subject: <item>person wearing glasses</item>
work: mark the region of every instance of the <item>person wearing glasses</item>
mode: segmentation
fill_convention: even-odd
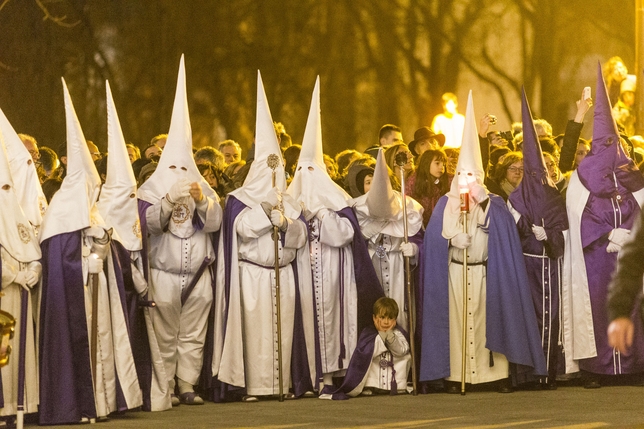
[[[492,176],[487,178],[485,183],[490,192],[494,193],[500,196],[507,202],[509,194],[518,187],[523,177],[523,154],[520,152],[509,152],[501,157],[498,162]]]

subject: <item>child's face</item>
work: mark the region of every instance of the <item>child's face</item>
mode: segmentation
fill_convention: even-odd
[[[393,329],[396,325],[396,320],[383,315],[373,315],[373,319],[375,328],[379,331],[387,331]]]
[[[372,183],[373,175],[368,175],[366,176],[365,176],[363,184],[364,193],[366,194],[370,189],[371,183]]]

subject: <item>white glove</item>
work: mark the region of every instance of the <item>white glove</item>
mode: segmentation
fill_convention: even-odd
[[[611,242],[619,246],[623,246],[628,239],[630,235],[630,230],[625,229],[621,228],[617,228],[612,230],[608,238]]]
[[[26,272],[25,281],[26,281],[25,285],[30,288],[37,284],[39,279],[39,274],[36,272],[31,270],[27,270]]]
[[[485,188],[476,182],[468,183],[470,192],[470,197],[477,205],[489,198]]]
[[[267,194],[264,200],[264,201],[269,203],[272,207],[277,207],[281,204],[282,200],[282,196],[281,192],[277,187],[273,187]]]
[[[286,219],[280,211],[276,209],[273,209],[270,215],[271,223],[275,226],[279,227],[281,229],[285,229],[287,225],[287,223]]]
[[[27,281],[28,271],[19,271],[16,276],[13,282],[19,284],[24,287],[27,286]]]
[[[170,203],[175,203],[179,200],[190,196],[191,182],[186,178],[180,178],[176,183],[172,185],[167,194]]]
[[[532,231],[538,241],[543,241],[547,240],[547,234],[544,228],[540,226],[534,225],[532,227]]]
[[[621,248],[621,246],[611,241],[610,240],[605,251],[608,253],[618,253]]]
[[[302,200],[300,203],[300,205],[302,210],[302,214],[307,221],[311,220],[316,214],[312,213],[311,211],[307,209],[305,204]],[[319,220],[320,219],[322,218],[318,216]]]
[[[456,235],[451,239],[451,245],[455,247],[460,249],[464,249],[468,248],[471,244],[471,236],[468,234],[464,233],[460,233]]]
[[[103,260],[93,254],[88,257],[88,267],[89,273],[93,274],[97,274],[101,272],[103,269]]]
[[[98,239],[103,239],[106,233],[106,232],[102,227],[98,226],[92,226],[90,227],[85,229],[84,232],[85,236],[92,237]]]
[[[418,252],[418,246],[414,243],[409,242],[407,243],[402,243],[400,246],[400,250],[401,250],[404,257],[411,257],[415,256]]]

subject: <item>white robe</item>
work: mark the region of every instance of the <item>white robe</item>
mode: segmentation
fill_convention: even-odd
[[[233,255],[228,317],[226,323],[225,342],[221,346],[221,365],[216,366],[218,347],[215,343],[215,357],[213,361],[213,373],[218,373],[219,380],[232,385],[246,388],[249,395],[271,395],[279,393],[277,350],[276,295],[274,268],[275,256],[272,235],[273,227],[261,206],[257,205],[242,210],[235,220],[234,226],[237,239],[233,245]],[[291,383],[291,373],[290,369],[294,320],[295,287],[299,288],[307,350],[312,382],[315,375],[312,309],[312,294],[310,282],[310,264],[303,258],[306,254],[297,250],[305,247],[307,240],[306,226],[299,220],[290,220],[283,244],[279,241],[281,337],[282,370],[283,376],[282,383],[283,391],[287,393]],[[300,285],[295,284],[294,274],[290,264],[297,258]]]
[[[399,309],[397,324],[408,331],[408,316],[406,302],[405,264],[400,246],[404,241],[404,224],[401,215],[392,221],[383,221],[375,219],[370,216],[366,201],[366,194],[354,200],[356,213],[363,235],[368,241],[368,249],[377,275],[386,296],[393,299],[397,302]],[[414,236],[422,227],[422,206],[413,199],[407,197],[408,236]],[[409,260],[412,265],[417,265],[417,255]]]
[[[466,340],[467,353],[466,358],[465,382],[473,384],[484,383],[506,378],[509,374],[509,365],[505,356],[498,353],[492,353],[494,366],[490,366],[490,350],[486,348],[486,266],[480,263],[487,261],[488,251],[488,234],[477,226],[485,222],[486,212],[477,204],[468,215],[468,233],[473,237],[467,253],[468,267],[467,335]],[[462,354],[463,298],[463,265],[452,261],[463,262],[463,250],[450,245],[449,252],[449,293],[450,363],[451,373],[447,380],[461,382]],[[464,232],[460,216],[444,216],[443,237],[449,240],[459,233]]]
[[[398,391],[404,391],[407,384],[407,379],[411,365],[410,346],[401,331],[395,328],[394,332],[396,339],[392,345],[388,349],[380,334],[375,337],[374,351],[371,363],[364,381],[364,387],[370,387],[390,391],[393,375],[392,367],[381,365],[382,360],[393,361],[395,372],[395,377]]]
[[[327,374],[346,369],[357,343],[357,294],[351,245],[354,233],[350,220],[340,217],[332,210],[322,210],[309,221],[310,231],[309,241],[313,286],[317,311],[317,320],[322,368],[322,373]],[[340,358],[342,344],[341,335],[343,336],[345,351],[344,357]],[[341,291],[341,283],[345,285]]]
[[[117,286],[111,252],[108,251],[105,259],[107,267],[107,277],[103,270],[97,275],[98,297],[97,348],[97,363],[94,387],[97,417],[104,417],[117,410],[117,394],[116,379],[117,375],[128,409],[136,408],[142,406],[142,395],[137,376],[120,295]],[[88,270],[88,257],[82,257],[82,267],[85,286],[84,291],[86,319],[89,345],[91,345],[92,329],[92,295],[94,286],[91,275]],[[92,239],[83,234],[83,252],[88,255],[96,249]]]
[[[8,365],[1,369],[2,383],[4,399],[4,408],[0,409],[0,415],[4,416],[17,415],[17,407],[19,348],[20,339],[23,334],[20,329],[21,301],[22,286],[13,282],[18,272],[26,269],[27,264],[22,264],[11,256],[4,248],[0,247],[2,266],[2,291],[5,295],[0,298],[1,304],[0,308],[16,318],[15,333],[11,341],[12,349]],[[34,315],[32,307],[33,290],[29,295],[27,311],[27,325],[25,359],[25,384],[24,407],[25,413],[34,413],[38,411],[39,397],[38,372],[38,365],[36,351],[36,340],[34,334]]]
[[[192,234],[185,238],[181,238],[171,232],[169,226],[173,214],[172,209],[164,208],[165,200],[161,200],[147,209],[146,216],[149,238],[150,298],[155,301],[156,307],[150,313],[159,348],[165,364],[165,371],[169,385],[174,386],[174,375],[193,385],[197,385],[203,362],[203,348],[206,338],[208,318],[213,298],[211,276],[208,269],[204,271],[184,305],[181,305],[181,291],[191,283],[194,274],[199,268],[206,257],[214,261],[214,251],[209,234],[216,231],[221,227],[222,211],[219,204],[206,196],[206,202],[196,209],[204,225],[201,230],[193,229]],[[183,221],[192,223],[194,211]]]

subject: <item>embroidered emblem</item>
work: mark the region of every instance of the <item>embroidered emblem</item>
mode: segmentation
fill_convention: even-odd
[[[309,222],[310,233],[309,236],[310,241],[316,241],[319,237],[319,229],[317,225],[317,223],[315,219],[311,219]]]
[[[30,242],[31,241],[31,237],[29,233],[29,229],[23,224],[18,222],[17,227],[19,236],[22,242],[26,244]]]
[[[386,257],[387,253],[386,249],[385,248],[382,244],[379,244],[376,248],[375,254],[381,259]]]
[[[41,215],[45,215],[44,214],[47,208],[47,201],[45,197],[40,196],[38,199],[39,208]]]
[[[175,224],[182,224],[190,218],[190,210],[186,204],[179,203],[175,203],[172,215],[172,219]]]
[[[379,362],[379,365],[381,369],[385,369],[390,366],[391,366],[390,362],[387,358],[387,353],[385,352],[381,354],[381,358]]]
[[[140,222],[138,218],[133,225],[132,227],[132,231],[137,238],[141,238],[141,231]]]

